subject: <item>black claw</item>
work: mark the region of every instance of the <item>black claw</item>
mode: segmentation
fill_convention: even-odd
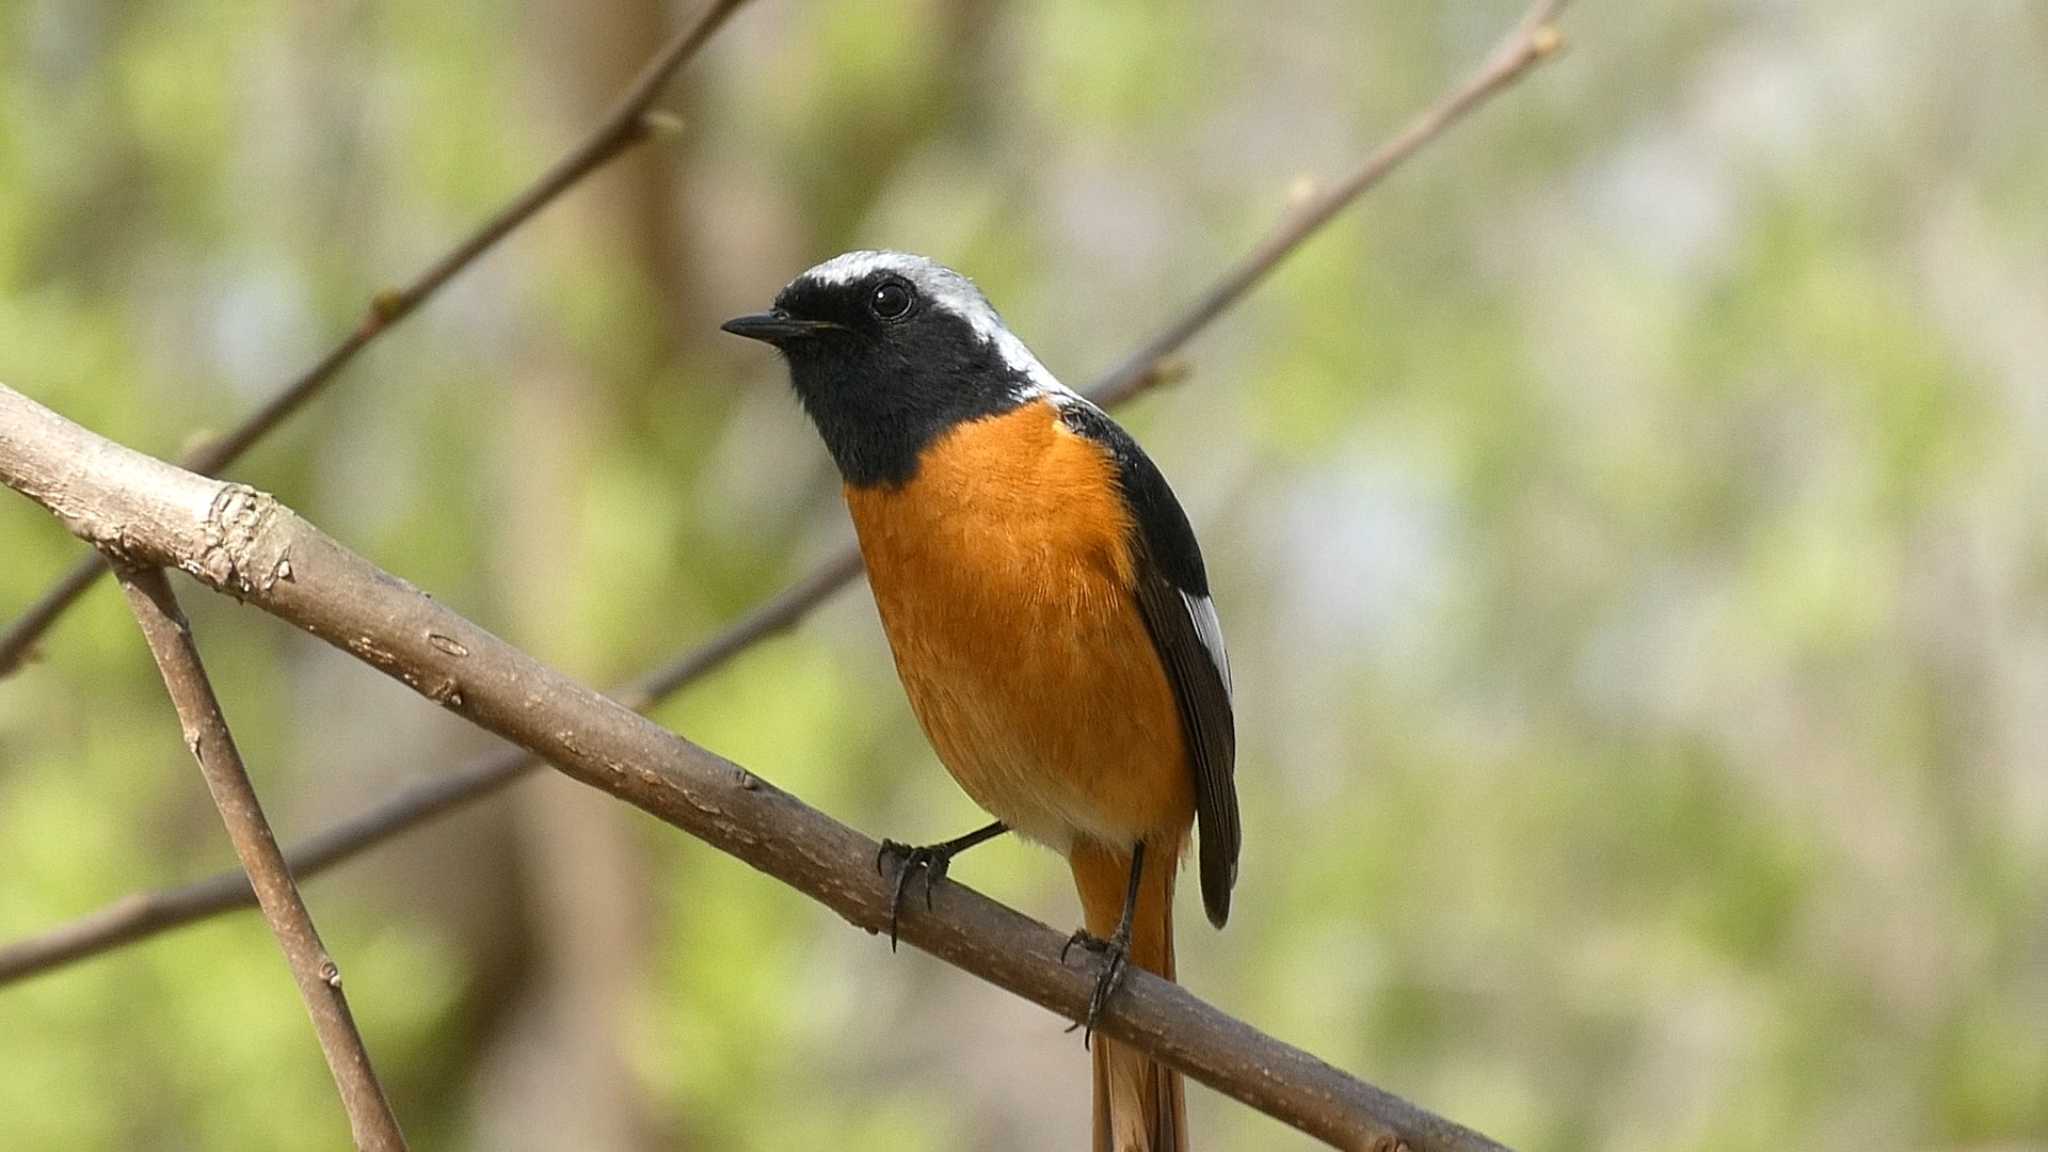
[[[1122,983],[1128,967],[1130,935],[1129,925],[1124,923],[1110,939],[1105,940],[1084,930],[1076,930],[1061,949],[1061,961],[1064,965],[1069,949],[1078,946],[1103,956],[1103,968],[1091,993],[1085,1019],[1069,1025],[1067,1032],[1084,1027],[1084,1049],[1091,1045],[1093,1033],[1099,1025],[1108,1003]]]
[[[1084,929],[1077,929],[1063,945],[1060,954],[1060,963],[1064,965],[1070,950],[1078,944],[1093,950],[1099,950],[1103,943],[1099,938],[1093,936]]]
[[[892,891],[890,919],[890,937],[892,953],[897,949],[899,914],[909,878],[913,873],[923,874],[925,882],[925,900],[928,913],[933,910],[933,886],[946,877],[951,859],[960,852],[984,842],[1008,830],[1004,824],[998,822],[955,839],[928,846],[913,846],[890,840],[883,840],[876,856],[877,872],[886,878],[888,874],[884,862],[892,856],[900,861]]]
[[[1146,846],[1142,839],[1132,847],[1130,870],[1122,912],[1116,928],[1106,941],[1083,930],[1077,930],[1063,947],[1061,957],[1063,964],[1068,950],[1076,944],[1104,955],[1103,969],[1091,994],[1085,1017],[1084,1048],[1089,1047],[1106,1007],[1123,980],[1128,963],[1134,916],[1137,908]]]
[[[878,856],[878,870],[887,875],[886,870],[881,868],[881,859],[894,855],[899,862],[892,892],[889,934],[892,952],[897,950],[900,911],[910,879],[915,874],[924,878],[924,894],[927,911],[933,910],[933,886],[947,876],[952,853],[939,846],[912,846],[885,840]]]

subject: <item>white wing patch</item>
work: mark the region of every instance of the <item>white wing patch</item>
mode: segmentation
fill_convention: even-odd
[[[910,282],[931,304],[964,320],[981,339],[991,344],[1006,365],[1026,378],[1029,383],[1016,394],[1021,401],[1043,397],[1058,402],[1077,395],[1063,385],[1006,326],[979,288],[968,277],[919,255],[893,251],[860,250],[846,253],[811,268],[799,278],[830,285],[849,285],[880,271],[892,272]]]
[[[1219,619],[1210,598],[1206,596],[1196,597],[1182,590],[1180,594],[1193,622],[1197,637],[1219,673],[1228,696],[1234,698],[1230,668]]]

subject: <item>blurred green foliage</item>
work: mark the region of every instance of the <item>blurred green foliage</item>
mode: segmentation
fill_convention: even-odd
[[[1198,521],[1239,677],[1247,854],[1236,919],[1221,935],[1183,914],[1183,978],[1226,1010],[1523,1149],[2048,1148],[2048,214],[2048,21],[2039,5],[1586,3],[1569,14],[1570,54],[1423,155],[1192,347],[1193,379],[1127,413]],[[1044,359],[1073,384],[1117,361],[1280,213],[1298,176],[1336,173],[1472,63],[1517,13],[1503,0],[1418,5],[756,0],[668,97],[687,125],[581,188],[451,287],[236,471],[464,612],[594,683],[616,682],[744,612],[848,534],[826,462],[768,359],[715,331],[810,262],[861,244],[920,249],[974,273]],[[656,3],[0,1],[0,378],[103,433],[164,455],[237,418],[575,138],[679,16]],[[415,1148],[1067,1148],[1086,1123],[1086,1060],[1055,1019],[916,955],[889,952],[773,882],[557,780],[542,779],[310,884],[310,896]],[[346,1131],[304,1017],[263,924],[244,914],[0,990],[0,1148],[331,1149]],[[103,587],[50,636],[33,668],[0,686],[0,939],[231,861],[130,620]],[[931,840],[975,823],[903,707],[865,594],[851,594],[661,710],[661,720],[874,834]],[[197,628],[275,821],[302,835],[486,745],[363,668],[237,605],[191,596]],[[11,616],[78,552],[46,515],[0,500],[0,609]],[[1056,859],[1006,842],[964,859],[955,875],[1062,926],[1075,915]],[[1275,1123],[1193,1089],[1201,1147],[1304,1147]]]

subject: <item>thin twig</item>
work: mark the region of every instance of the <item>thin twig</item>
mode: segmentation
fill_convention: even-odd
[[[178,887],[130,895],[55,929],[0,947],[0,987],[132,943],[231,911],[257,906],[254,893],[243,872],[230,870]],[[543,763],[515,745],[481,756],[454,772],[408,787],[366,812],[327,828],[286,851],[293,875],[304,880],[385,841],[492,794]],[[722,630],[718,635],[613,694],[617,701],[642,712],[715,670],[757,642],[791,628],[833,590],[847,584],[860,570],[858,553],[848,549],[779,596]]]
[[[315,364],[283,387],[239,425],[185,456],[184,467],[203,474],[217,475],[329,385],[373,341],[407,317],[469,265],[575,185],[647,137],[648,113],[670,79],[746,0],[714,0],[699,17],[659,50],[602,121],[537,179],[466,238],[404,286],[375,294],[356,328]],[[90,552],[55,582],[0,635],[0,679],[17,670],[40,638],[106,569],[105,557]]]
[[[207,675],[188,624],[161,569],[121,569],[117,575],[159,669],[182,726],[186,744],[199,766],[263,911],[285,955],[344,1105],[357,1148],[369,1152],[403,1152],[406,1146],[348,1006],[339,969],[327,953],[273,835]]]
[[[1303,241],[1462,116],[1555,50],[1559,41],[1547,22],[1563,4],[1540,4],[1480,73],[1436,102],[1331,189],[1281,220],[1265,239],[1147,345],[1097,382],[1088,394],[1104,406],[1114,406],[1180,375],[1173,353],[1237,303]],[[254,903],[240,874],[225,872],[187,885],[128,895],[100,910],[0,948],[0,986]],[[439,816],[486,797],[539,763],[515,751],[481,757],[450,776],[407,788],[367,812],[310,838],[289,852],[296,873],[307,877]],[[660,702],[753,643],[790,627],[861,574],[858,551],[849,546],[762,607],[699,648],[637,683],[646,703],[636,703],[632,687],[614,697],[640,710]]]
[[[1098,402],[1115,402],[1137,389],[1148,374],[1262,281],[1288,255],[1426,144],[1562,47],[1562,37],[1552,23],[1568,0],[1538,0],[1477,72],[1423,111],[1345,176],[1295,207],[1269,234],[1155,338],[1095,385]]]
[[[872,934],[891,924],[892,891],[875,867],[879,844],[758,777],[549,668],[339,544],[266,493],[194,474],[108,441],[0,384],[0,480],[53,512],[70,530],[125,565],[181,568],[212,588],[297,626],[402,682],[422,696],[541,757],[573,779],[617,797],[804,892]],[[1178,985],[1135,970],[1098,1028],[1211,1086],[1341,1148],[1393,1149],[1404,1143],[1415,1152],[1498,1152],[1498,1144],[1357,1079],[1218,1011]],[[1060,954],[1067,937],[956,882],[937,886],[930,906],[912,900],[895,921],[902,941],[1072,1019],[1083,1019],[1094,983],[1088,956],[1068,968]]]

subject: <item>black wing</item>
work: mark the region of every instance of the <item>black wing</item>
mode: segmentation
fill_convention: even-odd
[[[1227,920],[1242,839],[1234,781],[1235,728],[1228,660],[1197,541],[1185,514],[1161,473],[1127,433],[1099,409],[1084,401],[1068,401],[1060,411],[1068,427],[1108,447],[1117,462],[1124,494],[1135,515],[1134,550],[1138,560],[1136,598],[1177,700],[1193,773],[1200,842],[1200,875],[1205,911],[1218,928]]]

